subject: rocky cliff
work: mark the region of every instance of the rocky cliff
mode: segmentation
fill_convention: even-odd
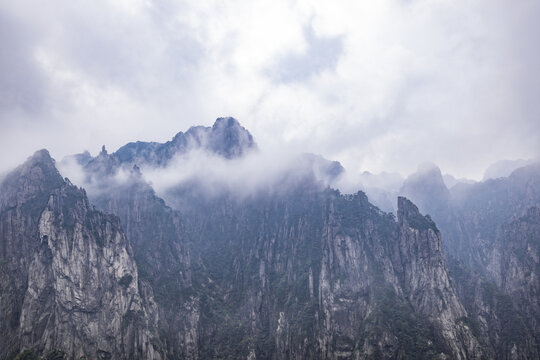
[[[447,190],[439,170],[431,166],[405,182],[404,191],[419,202],[420,209],[404,196],[397,199],[397,218],[371,204],[363,191],[347,196],[327,186],[329,178],[340,176],[342,165],[311,154],[299,158],[298,165],[277,177],[274,184],[241,196],[226,187],[209,195],[197,180],[179,184],[160,199],[137,165],[162,168],[175,157],[195,147],[228,161],[256,147],[250,134],[233,119],[223,117],[212,127],[195,127],[165,143],[131,143],[111,155],[104,150],[94,159],[87,154],[76,158],[83,167],[89,194],[61,177],[47,151],[40,151],[4,179],[0,186],[0,359],[9,359],[23,354],[70,359],[209,359],[530,359],[539,357],[538,265],[540,232],[539,176],[535,167],[519,170],[507,178]],[[428,208],[434,219],[420,213]]]
[[[482,351],[470,328],[460,319],[468,316],[448,278],[441,249],[440,234],[431,220],[421,215],[413,204],[404,198],[399,201],[399,222],[370,204],[363,193],[348,196],[314,186],[298,189],[281,197],[262,197],[241,201],[223,198],[183,213],[194,254],[200,258],[208,277],[198,284],[201,297],[201,335],[200,350],[204,358],[225,354],[230,357],[321,359],[394,357],[406,356],[428,358],[437,355],[455,359],[480,358]]]
[[[460,320],[467,317],[467,313],[460,302],[450,281],[445,264],[442,250],[441,235],[432,219],[428,216],[422,216],[415,205],[403,197],[398,197],[398,219],[400,226],[398,260],[402,266],[400,273],[403,285],[408,298],[415,310],[428,318],[441,333],[454,358],[478,358],[482,352],[477,341],[473,336],[472,330]]]
[[[161,358],[154,348],[152,309],[144,308],[139,291],[137,267],[118,219],[95,210],[88,202],[85,192],[62,179],[47,151],[43,150],[38,152],[5,179],[1,186],[0,215],[1,251],[0,276],[1,295],[0,332],[0,357],[5,358],[27,348],[43,354],[58,349],[68,358],[86,357],[100,359]]]
[[[483,338],[491,358],[506,359],[537,358],[540,351],[538,326],[540,319],[538,308],[539,245],[540,239],[537,229],[540,223],[536,213],[540,202],[540,167],[537,162],[515,170],[508,178],[500,178],[474,184],[459,184],[449,190],[441,186],[440,170],[417,174],[404,184],[402,191],[421,203],[425,211],[430,212],[440,228],[445,240],[446,257],[449,261],[453,280],[458,290],[459,298],[471,315],[468,320]],[[422,191],[423,184],[439,184],[429,197]]]
[[[129,246],[133,249],[133,253],[138,267],[140,281],[145,285],[146,296],[144,300],[156,307],[159,321],[159,336],[163,349],[168,356],[190,359],[198,359],[198,323],[200,315],[198,295],[193,291],[191,258],[183,225],[179,214],[166,205],[164,201],[156,196],[151,186],[142,179],[140,171],[136,166],[130,173],[129,179],[104,192],[99,192],[91,198],[94,204],[104,212],[118,215],[127,236]],[[101,178],[100,183],[105,186],[111,179]],[[108,162],[103,158],[110,155],[100,154],[101,159]]]

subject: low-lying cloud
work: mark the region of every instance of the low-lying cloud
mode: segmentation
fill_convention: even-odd
[[[193,150],[185,154],[178,155],[165,167],[142,166],[142,172],[145,179],[153,186],[157,193],[163,195],[172,189],[186,183],[195,183],[209,195],[214,195],[223,191],[231,191],[238,194],[249,195],[264,189],[269,189],[280,180],[283,175],[292,170],[298,165],[298,159],[292,159],[288,156],[281,157],[277,162],[278,157],[260,152],[251,152],[240,158],[228,159],[200,150]]]
[[[60,172],[75,184],[85,188],[92,197],[96,197],[143,180],[153,188],[159,196],[167,200],[178,189],[187,188],[201,196],[210,198],[223,194],[234,194],[239,199],[260,194],[276,194],[285,193],[292,188],[306,186],[335,187],[341,178],[340,174],[343,170],[338,163],[329,161],[317,155],[293,153],[286,149],[277,149],[271,152],[264,152],[254,149],[239,157],[228,159],[201,148],[193,148],[187,152],[178,154],[169,161],[166,166],[157,166],[153,164],[143,163],[139,165],[129,163],[116,166],[112,172],[100,171],[105,168],[96,167],[86,168],[73,157],[67,157],[58,164]],[[100,162],[99,157],[95,161]]]
[[[254,135],[261,147],[285,145],[338,160],[352,173],[390,171],[410,174],[420,162],[431,160],[458,177],[481,179],[484,168],[500,159],[535,158],[540,155],[540,134],[538,130],[540,81],[540,46],[530,39],[540,32],[540,4],[536,1],[509,2],[501,0],[459,1],[400,0],[362,1],[231,1],[108,1],[76,2],[61,0],[36,3],[23,0],[0,3],[2,50],[0,57],[0,141],[3,145],[0,170],[17,165],[38,148],[47,148],[56,159],[86,149],[96,152],[103,143],[113,150],[133,139],[164,141],[177,132],[194,124],[209,125],[219,116],[234,115]]]

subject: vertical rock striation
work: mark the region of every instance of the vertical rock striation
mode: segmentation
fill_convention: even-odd
[[[137,164],[153,167],[165,166],[175,157],[196,148],[227,159],[239,158],[256,146],[250,134],[233,118],[219,118],[213,127],[194,127],[165,143],[130,143],[111,155],[104,150],[96,157],[78,156],[89,180],[91,205],[84,191],[61,177],[47,151],[41,150],[4,179],[0,186],[0,359],[11,359],[27,348],[44,357],[52,351],[66,359],[202,359],[213,358],[238,359],[538,359],[540,314],[538,294],[540,221],[538,165],[516,170],[510,177],[447,190],[439,170],[431,165],[406,181],[402,190],[419,202],[420,209],[431,212],[438,225],[407,198],[398,197],[397,217],[372,205],[362,191],[348,196],[326,186],[344,171],[340,164],[306,154],[270,186],[239,196],[225,186],[208,195],[195,178],[166,193],[166,204],[145,180]]]
[[[156,196],[153,190],[143,179],[137,167],[131,171],[129,180],[115,186],[113,191],[103,192],[92,198],[93,203],[104,212],[118,215],[126,233],[128,242],[133,251],[138,266],[140,279],[145,288],[144,302],[156,307],[161,342],[164,350],[170,356],[175,356],[187,359],[198,359],[198,337],[199,301],[192,287],[192,278],[191,259],[182,223],[178,214],[166,205],[164,201]],[[106,183],[107,177],[100,180]]]
[[[477,340],[468,326],[460,320],[466,317],[467,313],[458,298],[447,273],[442,250],[441,235],[435,224],[429,216],[422,216],[415,205],[404,197],[398,197],[399,246],[393,259],[397,260],[397,268],[405,294],[415,310],[428,318],[436,330],[440,332],[445,345],[450,349],[452,358],[459,359],[479,358],[481,351]]]
[[[88,357],[101,359],[160,358],[153,345],[151,317],[143,306],[139,292],[137,268],[118,219],[96,211],[89,205],[85,192],[62,179],[48,153],[42,149],[5,179],[1,187],[0,244],[2,250],[0,270],[2,287],[0,323],[2,358],[26,348],[42,353],[60,348],[68,358]]]

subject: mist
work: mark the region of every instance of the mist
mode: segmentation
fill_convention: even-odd
[[[0,359],[114,359],[326,359],[349,358],[540,359],[540,139],[540,0],[233,0],[46,0],[0,0],[0,265]],[[62,177],[52,168],[51,156]]]
[[[301,153],[314,153],[339,160],[350,173],[413,172],[422,161],[433,161],[456,177],[481,180],[487,165],[502,159],[536,158],[540,156],[539,105],[536,96],[540,90],[539,47],[527,39],[539,32],[539,2],[478,1],[474,2],[382,0],[375,3],[346,1],[331,5],[323,1],[302,2],[274,1],[221,3],[132,1],[128,3],[103,1],[74,5],[63,0],[38,4],[22,1],[0,4],[1,38],[5,49],[0,56],[0,139],[5,155],[0,158],[0,171],[20,164],[35,149],[46,148],[58,159],[86,148],[95,153],[103,143],[114,150],[132,139],[163,141],[180,130],[194,124],[209,125],[216,117],[229,114],[240,119],[258,140],[260,147],[291,146]]]
[[[187,187],[198,195],[209,199],[224,194],[231,194],[240,199],[262,194],[271,195],[285,194],[292,189],[312,186],[318,188],[332,187],[339,188],[339,184],[346,178],[345,171],[338,162],[329,161],[318,155],[297,153],[285,147],[265,151],[255,148],[240,157],[229,159],[202,148],[192,147],[186,152],[177,154],[163,166],[159,166],[154,163],[122,164],[115,166],[111,172],[104,171],[100,167],[89,169],[79,163],[76,156],[68,156],[58,163],[59,170],[63,176],[67,177],[75,184],[86,189],[91,197],[96,197],[142,181],[151,186],[158,196],[170,201],[174,192]],[[356,187],[352,185],[352,179],[348,179],[347,183],[352,192],[358,191],[363,186],[358,182]],[[114,155],[99,154],[93,161],[106,161],[105,157],[112,159]]]
[[[294,148],[284,145],[280,147],[260,148],[255,144],[251,149],[245,139],[239,142],[240,148],[234,148],[242,154],[236,157],[228,158],[209,150],[210,143],[204,132],[212,128],[196,127],[186,133],[196,138],[187,136],[186,152],[180,152],[164,163],[155,155],[150,155],[149,159],[135,158],[127,163],[119,163],[115,154],[102,153],[93,158],[88,152],[77,155],[67,156],[57,164],[60,172],[75,184],[86,189],[90,196],[95,198],[137,184],[143,183],[150,186],[157,195],[166,200],[169,205],[179,207],[179,197],[186,195],[186,191],[201,199],[210,199],[226,194],[231,195],[240,200],[260,195],[280,196],[301,187],[334,188],[345,194],[351,194],[360,191],[365,192],[371,202],[382,210],[389,212],[396,212],[396,197],[402,193],[402,188],[407,181],[416,181],[425,177],[431,178],[431,174],[442,173],[434,162],[426,162],[419,164],[416,170],[404,177],[399,173],[384,172],[377,174],[366,172],[352,171],[343,167],[338,161],[329,160],[320,155],[301,153]],[[499,162],[494,164],[486,170],[486,174],[503,167],[507,177],[513,169],[534,162],[530,161]],[[448,189],[459,183],[472,184],[474,180],[463,178],[457,178],[451,174],[446,173],[441,177]],[[89,170],[85,168],[87,161],[94,162]],[[219,145],[220,138],[213,138],[213,145]],[[112,171],[107,170],[110,164]],[[247,132],[241,135],[248,136]]]

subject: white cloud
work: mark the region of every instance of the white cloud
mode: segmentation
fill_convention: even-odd
[[[112,150],[131,140],[165,140],[195,124],[210,125],[218,115],[236,116],[254,135],[261,148],[272,149],[282,142],[301,151],[311,151],[341,161],[349,171],[413,171],[419,163],[430,159],[455,176],[479,177],[490,163],[502,158],[528,158],[540,156],[540,132],[537,125],[540,107],[536,99],[540,89],[540,48],[531,40],[540,31],[538,2],[420,0],[414,1],[245,1],[100,1],[76,2],[60,0],[44,3],[25,1],[1,3],[2,38],[5,49],[0,58],[0,94],[9,94],[9,101],[0,101],[0,141],[6,149],[14,149],[0,159],[0,168],[12,167],[40,147],[48,147],[56,158],[85,149],[95,152],[104,143]],[[340,51],[334,58],[313,46],[305,29],[312,29],[313,39],[339,39]],[[313,61],[314,57],[330,59],[324,67]],[[300,74],[293,83],[283,76],[295,77],[295,69]],[[281,74],[277,83],[268,70]],[[307,71],[301,66],[311,67],[317,71]]]

